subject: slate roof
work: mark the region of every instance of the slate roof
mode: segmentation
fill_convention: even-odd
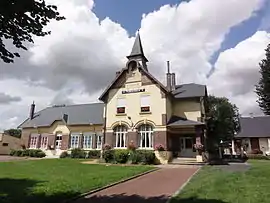
[[[103,116],[104,104],[102,103],[91,103],[93,104],[88,104],[72,105],[57,107],[48,107],[36,113],[35,114],[33,119],[31,121],[29,118],[24,121],[18,128],[37,127],[47,126],[51,126],[52,125],[54,121],[63,120],[64,122],[63,116],[64,114],[68,115],[67,124],[68,125],[86,125],[91,123],[94,124],[103,124]]]
[[[202,97],[206,95],[206,87],[207,86],[198,84],[192,83],[187,84],[177,85],[176,88],[172,93],[175,98],[185,98],[198,97]]]
[[[205,125],[204,123],[196,121],[189,120],[185,118],[177,116],[172,116],[169,121],[168,120],[167,126],[188,126],[201,125]]]
[[[240,132],[234,137],[237,138],[245,138],[254,137],[270,137],[270,116],[261,116],[257,117],[241,117],[240,120]]]
[[[134,42],[134,46],[133,44],[132,50],[129,56],[127,56],[127,58],[131,58],[133,57],[140,56],[142,57],[148,62],[147,58],[145,57],[143,49],[141,40],[139,32],[138,33]]]

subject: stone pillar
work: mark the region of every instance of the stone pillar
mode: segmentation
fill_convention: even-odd
[[[78,148],[82,149],[83,147],[83,133],[80,133],[79,138],[79,144]]]
[[[138,137],[138,132],[136,131],[131,131],[133,132],[128,132],[127,135],[127,147],[132,141],[136,148],[139,146],[138,140],[139,142]]]

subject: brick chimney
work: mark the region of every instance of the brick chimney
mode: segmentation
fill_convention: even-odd
[[[32,104],[31,105],[30,110],[30,114],[29,117],[31,121],[34,117],[35,109],[35,107],[34,100]]]
[[[170,72],[170,63],[171,62],[167,61],[167,75],[166,73],[167,79],[167,87],[170,92],[172,88],[172,76]]]

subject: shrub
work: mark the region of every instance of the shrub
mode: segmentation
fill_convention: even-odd
[[[13,148],[10,152],[10,156],[15,156],[16,150],[13,150]]]
[[[33,149],[29,150],[29,156],[32,157],[38,157],[38,153],[41,152],[42,152],[42,150],[36,149]]]
[[[86,152],[79,148],[74,148],[76,149],[72,149],[71,152],[71,158],[85,158],[86,156]]]
[[[43,151],[39,151],[37,152],[36,153],[36,157],[41,158],[45,157],[46,155]]]
[[[113,162],[114,160],[114,151],[112,150],[106,150],[103,152],[103,156],[104,158],[106,163]]]
[[[94,158],[95,159],[100,158],[101,152],[100,150],[90,150],[88,153],[88,158]]]
[[[162,144],[158,144],[155,146],[155,150],[160,151],[165,151],[165,148]]]
[[[17,150],[16,152],[15,150],[14,156],[21,156],[23,154],[23,150]]]
[[[118,150],[114,150],[114,160],[117,162],[115,163],[120,163],[124,164],[122,163],[127,163],[129,156],[129,151],[125,149],[122,149]]]
[[[63,151],[60,155],[59,158],[65,158],[69,157],[69,155],[67,151]]]
[[[142,160],[141,160],[143,164],[155,164],[156,157],[155,156],[154,152],[151,150],[137,150],[136,152],[138,153]]]
[[[130,160],[132,164],[137,164],[141,163],[142,159],[141,153],[140,155],[138,152],[134,151],[130,153],[130,155],[129,160]]]

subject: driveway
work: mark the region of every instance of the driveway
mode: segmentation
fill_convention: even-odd
[[[166,203],[170,197],[190,179],[200,167],[175,167],[171,168],[162,168],[154,172],[150,173],[129,181],[111,187],[77,200],[72,203],[103,203],[107,202],[114,203],[152,203]]]

